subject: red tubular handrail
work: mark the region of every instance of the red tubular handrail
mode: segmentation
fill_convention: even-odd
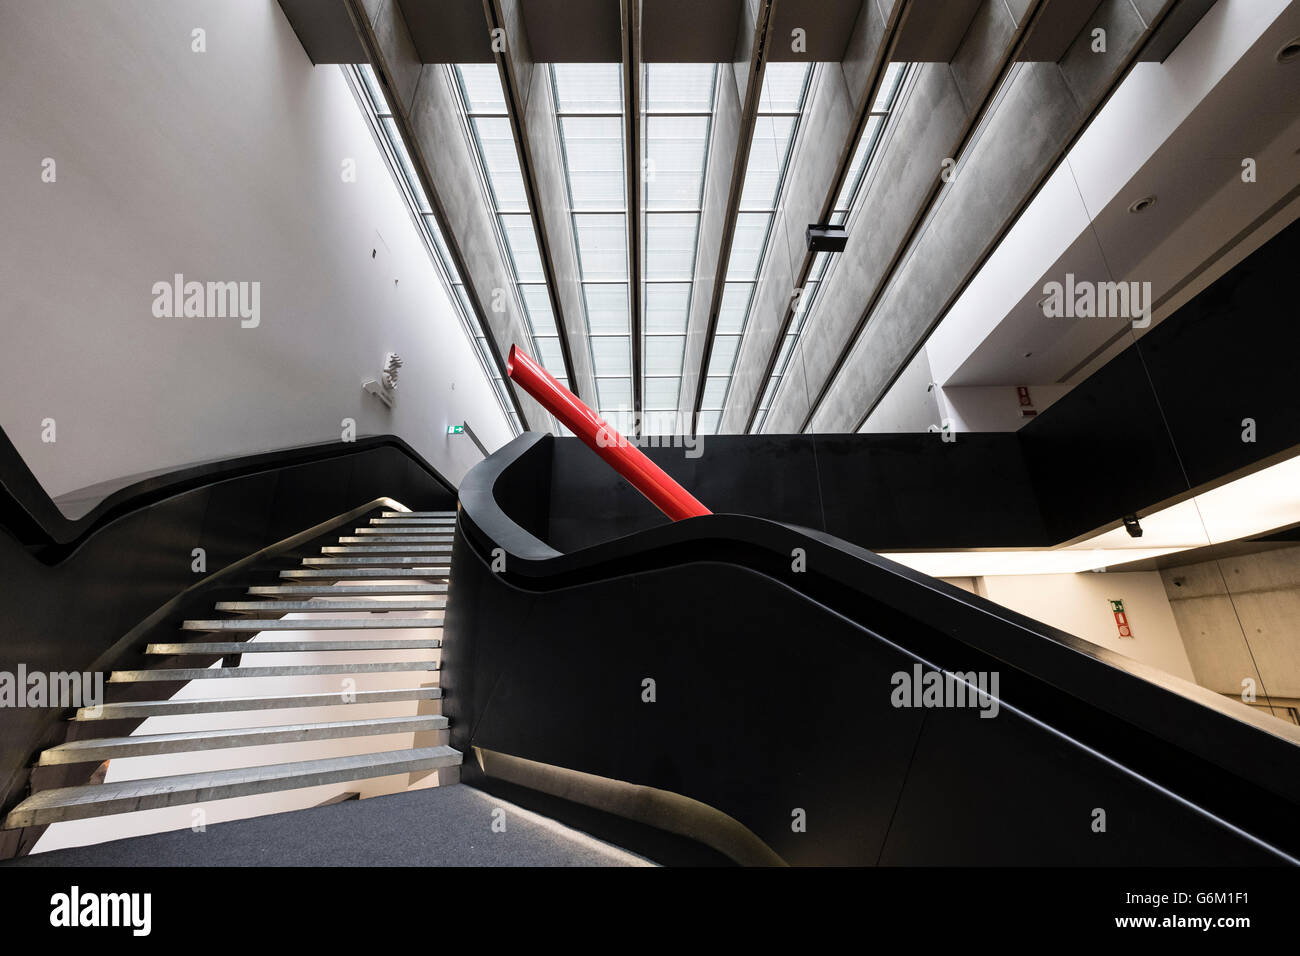
[[[703,505],[570,391],[561,384],[530,356],[512,345],[507,362],[507,374],[648,499],[673,520],[712,514]]]

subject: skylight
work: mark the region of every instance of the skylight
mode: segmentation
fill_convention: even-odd
[[[532,340],[530,351],[555,378],[568,387],[569,383],[557,326],[546,283],[546,277],[517,151],[496,64],[460,64],[450,67],[460,92],[460,104],[469,127],[495,215],[500,239]]]
[[[585,308],[599,413],[618,429],[627,431],[632,407],[631,335],[628,290],[628,256],[622,78],[619,63],[577,64],[552,64],[550,71]]]
[[[864,186],[876,155],[887,120],[897,101],[908,63],[890,63],[855,150],[843,185],[836,199],[831,221],[837,224],[847,224],[865,192]],[[782,344],[772,373],[762,395],[751,432],[761,431],[786,370],[795,345],[820,301],[818,293],[833,270],[832,261],[835,257],[826,253],[816,253],[808,278],[804,285]]]
[[[691,304],[704,181],[711,130],[717,67],[713,64],[656,63],[644,65],[642,76],[643,208],[642,212],[643,260],[643,432],[667,434],[679,432],[677,414],[688,320]]]
[[[492,383],[499,402],[515,434],[522,432],[521,423],[489,342],[430,207],[380,85],[370,65],[364,64],[357,66],[343,66],[343,71],[367,118],[424,239],[439,275],[448,291],[463,329],[476,346],[476,352],[485,374]]]
[[[697,431],[700,435],[716,433],[734,369],[735,360],[749,316],[755,285],[768,247],[770,233],[812,73],[812,63],[779,62],[766,65],[756,121],[741,194],[720,309],[701,402]]]

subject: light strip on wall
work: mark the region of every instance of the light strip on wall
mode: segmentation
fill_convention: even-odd
[[[1090,571],[1202,547],[1249,538],[1300,523],[1300,454],[1140,518],[1143,536],[1133,539],[1122,526],[1064,548],[984,551],[881,552],[882,556],[935,577],[1068,573]]]

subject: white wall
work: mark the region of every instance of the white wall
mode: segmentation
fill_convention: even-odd
[[[51,496],[130,475],[297,445],[339,440],[341,419],[355,418],[359,435],[394,432],[455,481],[481,457],[465,436],[447,437],[444,425],[468,419],[490,449],[509,439],[509,426],[339,68],[313,67],[274,0],[115,0],[6,3],[1,19],[0,166],[6,172],[0,214],[0,424]],[[178,273],[195,280],[261,282],[261,325],[242,329],[237,318],[154,318],[152,285]],[[376,373],[390,349],[404,357],[397,407],[390,412],[359,387]],[[191,30],[206,29],[206,53],[191,52]],[[57,442],[41,442],[42,419],[55,418]],[[55,159],[57,182],[42,183],[42,160]],[[357,183],[342,181],[344,159],[357,160]]]
[[[989,600],[1088,641],[1195,683],[1195,677],[1158,571],[986,576],[979,580],[983,595]],[[1121,639],[1108,601],[1121,599],[1134,637]]]

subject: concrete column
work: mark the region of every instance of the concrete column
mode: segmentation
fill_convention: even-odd
[[[507,104],[519,136],[520,164],[529,193],[529,201],[538,230],[543,263],[573,389],[585,401],[594,406],[597,400],[594,375],[588,340],[588,330],[562,151],[555,115],[555,107],[547,63],[534,63],[518,0],[486,0],[498,8],[499,25],[506,31],[506,51],[501,68],[506,75]]]
[[[1159,18],[1145,19],[1128,0],[1104,0],[1058,63],[1022,63],[1016,68],[981,134],[965,151],[953,180],[945,185],[922,231],[909,240],[906,253],[860,321],[848,353],[829,366],[824,350],[818,357],[816,376],[823,389],[803,425],[814,431],[853,431],[864,420],[926,339],[979,266],[1060,159],[1068,145],[1131,65]],[[1093,52],[1093,29],[1105,30],[1106,52]],[[783,404],[782,421],[790,422],[797,404]],[[804,336],[804,347],[822,348]],[[835,310],[821,309],[823,319]],[[1174,1],[1165,0],[1161,12]]]
[[[468,133],[460,119],[454,87],[444,65],[422,64],[396,0],[362,0],[358,26],[374,67],[386,80],[391,106],[414,165],[472,303],[503,367],[511,345],[528,342],[528,325],[513,290],[512,273],[500,247]],[[553,430],[553,418],[534,400],[512,384],[510,388],[517,398],[525,429]],[[500,304],[504,311],[493,311],[493,302]]]
[[[917,227],[943,193],[941,175],[945,159],[957,159],[963,145],[981,121],[995,87],[1012,62],[1018,40],[1029,21],[1034,7],[1021,5],[1019,18],[1002,2],[986,0],[976,8],[972,21],[949,63],[918,63],[911,86],[901,93],[875,162],[877,167],[861,203],[859,216],[850,223],[848,244],[820,293],[821,301],[805,327],[791,361],[804,369],[806,382],[782,381],[762,430],[771,433],[802,431],[819,396],[825,391],[899,265]],[[853,431],[865,416],[865,411],[851,425],[833,430]],[[908,354],[893,375],[907,363]]]

